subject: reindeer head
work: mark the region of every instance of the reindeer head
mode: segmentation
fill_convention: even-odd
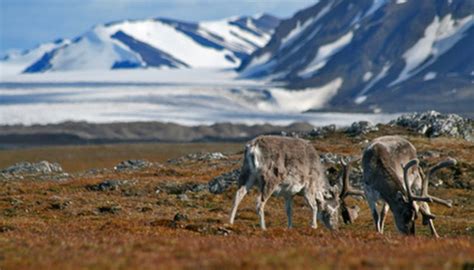
[[[338,195],[339,193],[339,189],[337,186],[333,186],[323,192],[324,202],[321,206],[321,210],[318,213],[318,217],[328,229],[335,230],[339,229],[339,214],[340,204]]]
[[[338,178],[342,178],[342,187],[341,189],[336,185],[328,189],[324,194],[325,203],[321,207],[319,218],[325,225],[328,229],[338,229],[339,225],[339,216],[342,216],[344,223],[349,224],[353,223],[357,219],[360,209],[357,205],[353,206],[348,206],[345,200],[348,196],[364,196],[363,191],[356,189],[349,184],[349,176],[351,165],[359,160],[358,158],[347,162],[343,160],[339,161],[342,168],[341,172]]]
[[[350,185],[349,178],[350,171],[351,165],[359,160],[359,158],[346,162],[341,159],[340,163],[342,167],[341,173],[342,177],[342,189],[339,195],[339,198],[341,202],[341,209],[340,213],[345,224],[352,224],[358,217],[360,209],[357,205],[353,206],[348,206],[345,200],[346,197],[351,196],[364,196],[364,192],[356,189]]]

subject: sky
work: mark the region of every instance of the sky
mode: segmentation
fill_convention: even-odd
[[[238,15],[251,15],[264,12],[284,18],[289,17],[299,10],[309,6],[318,1],[312,0],[0,0],[0,56],[12,49],[29,49],[41,43],[52,41],[59,38],[73,38],[85,32],[94,25],[124,19],[141,19],[159,17],[164,17],[190,21],[213,20]]]

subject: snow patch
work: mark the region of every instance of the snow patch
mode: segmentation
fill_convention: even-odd
[[[323,107],[330,99],[336,95],[343,82],[343,78],[337,78],[322,87],[314,88],[309,88],[297,91],[291,91],[284,89],[270,89],[271,96],[274,98],[276,105],[265,102],[258,104],[259,109],[267,111],[282,111],[280,110],[291,112],[303,112],[312,109],[318,109]]]
[[[222,20],[214,21],[208,21],[199,23],[199,28],[204,30],[214,36],[218,36],[222,38],[226,43],[236,50],[242,50],[249,54],[258,48],[265,46],[270,39],[271,35],[262,31],[257,27],[254,24],[250,18],[247,18],[245,22],[245,26],[255,33],[259,33],[256,35],[237,26],[232,24],[233,19]],[[211,35],[206,37],[212,40],[213,38]]]
[[[373,0],[373,2],[371,6],[364,16],[364,18],[369,16],[376,12],[379,9],[389,2],[389,0]]]
[[[397,4],[403,4],[407,2],[407,0],[397,0],[396,3]]]
[[[267,52],[259,56],[255,57],[252,58],[251,61],[241,74],[241,77],[245,77],[249,76],[262,72],[268,71],[272,66],[276,64],[275,60],[270,61],[270,60],[272,56],[270,52]]]
[[[309,78],[320,69],[323,68],[333,55],[340,51],[352,41],[353,36],[353,32],[351,31],[346,34],[333,42],[319,47],[318,51],[315,58],[306,66],[307,67],[299,72],[298,71],[298,75],[303,78]]]
[[[286,36],[281,39],[280,50],[281,50],[287,47],[293,43],[309,26],[311,26],[318,21],[331,10],[332,4],[331,2],[330,4],[329,4],[323,8],[321,10],[316,16],[308,19],[302,24],[298,20],[296,27],[293,28]]]
[[[437,77],[437,73],[435,72],[430,72],[426,73],[426,74],[423,79],[425,81],[427,81],[435,79]]]
[[[363,75],[363,81],[366,82],[372,78],[373,77],[373,73],[369,71],[367,72]]]
[[[391,65],[388,63],[386,63],[383,67],[380,73],[373,79],[369,82],[359,94],[359,96],[365,95],[368,91],[382,79],[385,77]]]
[[[368,96],[362,95],[364,96],[359,96],[355,98],[354,102],[357,104],[360,104],[366,101],[367,97]]]
[[[425,29],[424,36],[417,41],[417,43],[407,50],[403,55],[405,66],[404,68],[396,80],[388,85],[392,86],[405,80],[416,74],[434,62],[441,55],[449,50],[464,37],[465,32],[474,24],[474,15],[470,15],[456,21],[457,20],[452,19],[452,15],[448,14],[440,20],[438,16],[436,16],[431,24]]]

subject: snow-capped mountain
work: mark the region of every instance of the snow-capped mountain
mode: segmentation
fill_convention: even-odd
[[[0,65],[2,73],[13,74],[18,74],[22,72],[29,66],[43,57],[47,53],[63,46],[71,42],[68,40],[59,39],[53,42],[42,44],[32,49],[27,50],[23,51],[17,51],[9,53],[0,60]]]
[[[329,100],[324,110],[367,110],[400,111],[434,109],[443,111],[472,112],[474,104],[474,1],[460,0],[320,0],[314,5],[297,13],[291,18],[281,22],[269,43],[246,59],[239,68],[243,77],[251,78],[260,77],[268,80],[282,82],[292,89],[321,88],[332,85]]]
[[[103,70],[125,68],[158,67],[156,68],[236,67],[255,50],[265,45],[270,39],[274,29],[279,24],[279,19],[270,15],[263,14],[250,17],[235,17],[217,21],[209,21],[193,23],[168,19],[128,20],[98,25],[71,41],[60,41],[50,44],[41,45],[37,48],[25,53],[7,55],[0,63],[1,67],[11,73],[30,73],[52,71],[91,70]]]

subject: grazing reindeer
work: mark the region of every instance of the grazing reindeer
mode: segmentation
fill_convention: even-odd
[[[339,200],[345,198],[353,190],[349,187],[343,187],[343,194],[339,195],[338,187],[330,185],[323,170],[318,153],[310,143],[301,139],[276,136],[260,136],[251,141],[245,148],[244,159],[238,183],[238,189],[236,193],[230,217],[230,224],[234,223],[238,206],[251,187],[255,185],[260,189],[257,201],[257,212],[259,216],[261,229],[266,229],[264,213],[265,204],[272,194],[284,196],[285,200],[285,207],[288,220],[288,227],[292,228],[292,200],[294,195],[301,193],[312,211],[311,228],[317,228],[317,217],[330,229],[338,229]],[[349,215],[355,215],[349,211]]]
[[[433,223],[435,216],[431,214],[430,209],[427,202],[435,202],[450,207],[452,206],[450,201],[443,200],[428,194],[428,188],[429,178],[439,169],[450,166],[455,165],[456,161],[452,159],[447,160],[439,163],[428,170],[427,177],[419,167],[415,148],[410,142],[403,138],[398,136],[384,136],[373,140],[369,146],[364,150],[362,164],[364,173],[363,180],[365,187],[366,198],[372,213],[377,232],[383,233],[384,223],[386,215],[389,209],[392,211],[397,229],[402,233],[411,235],[415,234],[415,221],[417,217],[417,213],[421,212],[423,219],[423,224],[429,226],[432,233],[435,237],[439,237]],[[383,201],[381,210],[377,212],[376,203],[379,200]],[[413,194],[413,190],[422,192],[420,197]],[[419,207],[417,201],[421,202]]]

